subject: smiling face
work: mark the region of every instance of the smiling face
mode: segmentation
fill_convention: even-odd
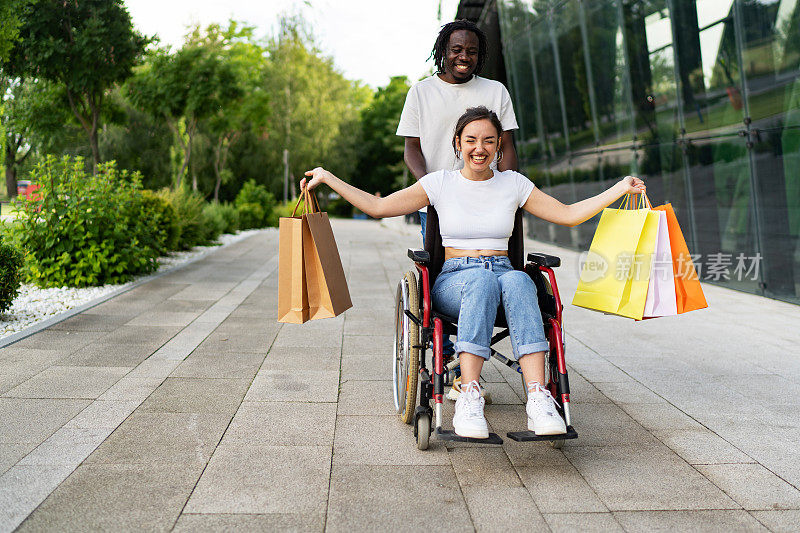
[[[479,41],[477,35],[471,31],[467,30],[457,30],[450,35],[445,58],[445,71],[441,78],[448,83],[463,83],[470,80],[477,66],[479,51]]]
[[[467,169],[473,173],[480,174],[486,174],[499,148],[499,133],[490,120],[486,119],[480,119],[468,123],[464,128],[460,136],[456,140],[456,146],[460,150]]]

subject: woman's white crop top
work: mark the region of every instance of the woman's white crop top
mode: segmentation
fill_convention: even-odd
[[[424,176],[419,180],[428,197],[430,204],[437,210],[443,246],[460,249],[479,250],[507,250],[509,238],[513,230],[514,218],[517,209],[523,206],[535,188],[534,184],[527,178],[519,173],[511,170],[500,172],[495,170],[492,178],[482,181],[473,181],[464,177],[459,170],[440,170]]]

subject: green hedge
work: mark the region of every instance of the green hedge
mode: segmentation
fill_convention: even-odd
[[[17,248],[10,244],[5,242],[0,242],[0,312],[6,311],[12,304],[17,295],[21,283],[21,279],[23,262],[23,257]]]
[[[94,175],[87,173],[83,159],[49,156],[31,171],[31,179],[41,185],[34,199],[21,198],[15,201],[19,221],[13,227],[13,235],[25,255],[25,278],[42,287],[72,286],[77,287],[124,283],[134,275],[155,271],[161,237],[149,218],[154,207],[143,197],[140,174],[117,170],[114,162],[102,163]]]
[[[265,186],[258,184],[252,179],[247,181],[237,195],[234,204],[239,214],[239,225],[240,229],[262,228],[268,226],[277,226],[278,222],[274,212],[276,201],[274,195],[267,190]]]

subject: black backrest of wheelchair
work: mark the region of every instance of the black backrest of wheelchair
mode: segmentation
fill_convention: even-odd
[[[431,260],[429,269],[431,288],[442,268],[445,259],[437,212],[433,206],[427,206],[427,220],[425,240],[425,248],[430,255]],[[509,259],[514,269],[523,270],[524,266],[524,247],[523,214],[522,209],[518,209],[515,216],[514,227],[508,242],[508,253]]]

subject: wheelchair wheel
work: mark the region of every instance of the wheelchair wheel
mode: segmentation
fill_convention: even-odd
[[[402,421],[410,425],[413,421],[417,395],[417,389],[419,370],[419,327],[404,312],[409,311],[416,316],[420,309],[416,277],[414,271],[407,271],[398,285],[396,295],[395,325],[394,342],[393,388],[395,407]]]
[[[417,446],[419,450],[426,450],[429,446],[429,442],[431,431],[431,417],[427,414],[422,414],[417,417],[415,432],[416,432],[416,436]]]

